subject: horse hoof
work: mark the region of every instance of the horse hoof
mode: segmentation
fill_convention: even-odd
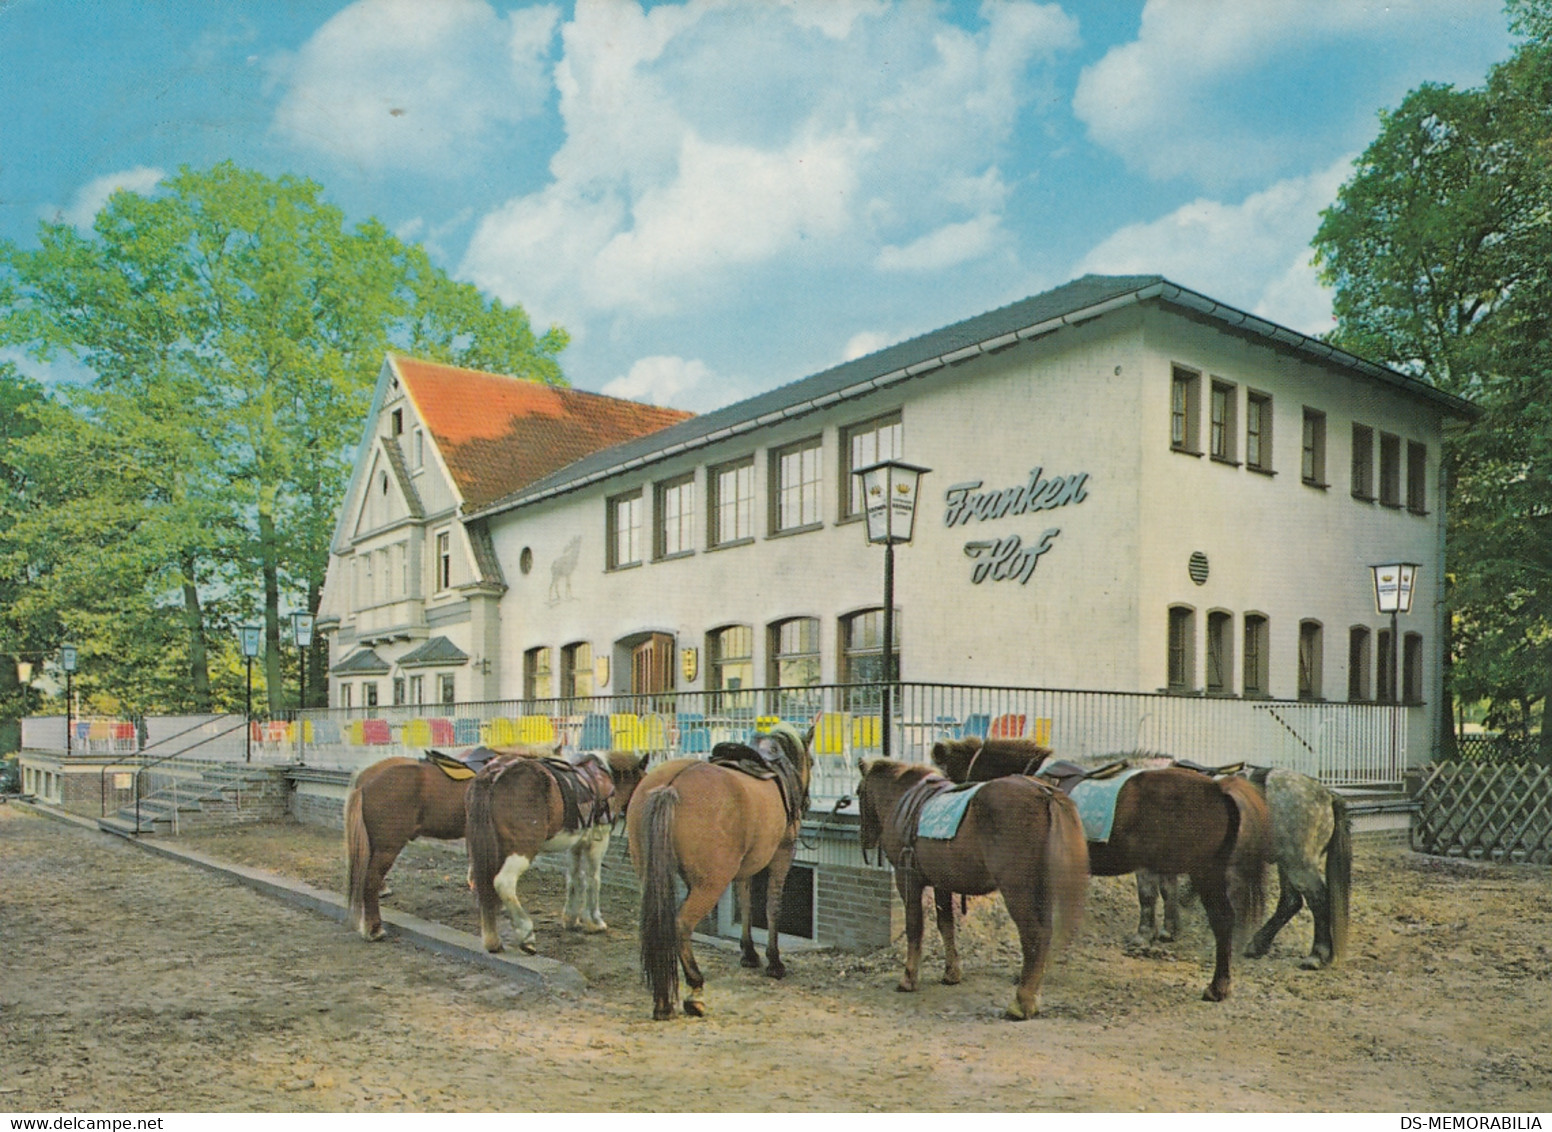
[[[1038,1008],[1033,1011],[1027,1011],[1015,1001],[1005,1011],[1004,1016],[1007,1021],[1021,1022],[1030,1020],[1038,1015]]]
[[[1253,942],[1242,952],[1244,958],[1258,959],[1264,957],[1267,953],[1269,949],[1269,945],[1264,945]]]
[[[379,900],[388,898],[394,896],[394,891],[389,887],[385,887],[379,891],[378,896]]]
[[[708,1012],[706,1005],[702,1000],[689,998],[684,1001],[684,1011],[687,1016],[700,1017],[705,1017]]]
[[[766,976],[773,979],[781,979],[785,977],[786,971],[784,964],[780,960],[776,960],[769,963],[765,971]]]
[[[537,954],[537,949],[536,942],[532,940],[528,940],[519,945],[520,949],[526,954],[531,955]]]
[[[1304,970],[1319,970],[1328,965],[1329,960],[1315,955],[1311,955],[1306,957],[1299,963],[1299,967]]]
[[[608,931],[608,924],[600,919],[599,921],[585,921],[580,924],[580,929],[587,934],[601,934]]]
[[[941,981],[943,985],[958,985],[962,979],[962,974],[958,971],[948,971],[944,973]]]
[[[504,951],[504,945],[498,940],[494,942],[486,942],[484,945],[488,953],[496,954]]]
[[[674,1016],[675,1012],[671,1006],[664,1008],[654,1008],[653,1017],[653,1021],[662,1021],[671,1020]]]
[[[1218,1002],[1227,999],[1229,995],[1229,991],[1227,987],[1219,988],[1214,985],[1210,985],[1204,993],[1203,998],[1204,1001]]]
[[[759,958],[756,954],[749,952],[741,955],[740,962],[741,967],[749,969],[758,969],[761,965]]]
[[[915,992],[918,987],[913,983],[903,981],[895,987],[897,992],[904,993],[910,993]]]
[[[380,925],[365,933],[365,937],[368,942],[375,942],[384,940],[387,936],[385,931]]]

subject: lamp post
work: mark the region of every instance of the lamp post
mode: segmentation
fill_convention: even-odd
[[[66,754],[68,758],[72,752],[73,733],[73,676],[77,668],[78,660],[78,651],[74,645],[62,645],[60,653],[60,665],[66,675],[67,680],[66,701]]]
[[[244,625],[239,628],[242,655],[246,662],[246,674],[247,680],[245,718],[245,761],[251,761],[252,713],[252,664],[259,652],[261,636],[260,626]]]
[[[1398,614],[1410,612],[1418,565],[1405,561],[1371,566],[1377,613],[1390,615],[1390,647],[1388,683],[1391,702],[1391,757],[1396,758],[1398,720],[1400,704],[1399,673],[1400,643],[1398,632]]]
[[[297,611],[291,615],[295,643],[299,653],[299,684],[298,721],[300,726],[300,711],[305,708],[306,666],[307,650],[311,647],[315,617],[311,612]]]
[[[862,477],[866,536],[869,544],[883,544],[885,551],[883,623],[883,678],[885,686],[881,714],[881,744],[883,757],[890,757],[894,687],[897,677],[894,660],[894,545],[910,542],[913,536],[919,479],[931,469],[894,460],[886,460],[855,470],[853,474]]]

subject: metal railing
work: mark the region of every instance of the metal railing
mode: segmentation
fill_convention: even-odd
[[[889,753],[905,761],[927,761],[935,741],[971,735],[1032,739],[1064,756],[1077,757],[1145,749],[1210,764],[1244,761],[1299,770],[1333,785],[1383,785],[1401,782],[1406,764],[1408,708],[1383,705],[1175,696],[1157,694],[909,683],[896,686],[890,714]],[[293,743],[298,761],[314,766],[354,770],[392,754],[417,754],[424,749],[525,744],[590,750],[617,749],[704,757],[718,742],[739,741],[781,719],[803,728],[814,725],[816,764],[812,793],[816,805],[853,792],[857,758],[884,753],[882,684],[773,688],[322,710],[307,710],[281,741]]]

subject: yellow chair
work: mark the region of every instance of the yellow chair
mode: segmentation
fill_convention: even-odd
[[[404,746],[410,747],[425,748],[432,746],[432,737],[429,721],[425,719],[413,719],[406,722],[403,727],[401,740]]]
[[[516,735],[515,742],[531,745],[545,745],[553,742],[555,738],[555,730],[553,720],[547,716],[523,716],[516,720]]]
[[[1036,744],[1042,746],[1050,746],[1052,731],[1052,720],[1048,718],[1037,717],[1034,721],[1033,732],[1033,739]]]
[[[641,717],[638,738],[640,751],[659,752],[668,750],[670,745],[668,729],[662,716],[655,714]]]
[[[782,722],[782,717],[778,715],[757,716],[755,729],[757,732],[766,733],[770,732],[773,727]]]
[[[365,745],[363,726],[364,720],[350,720],[345,730],[345,739],[348,744],[358,746]]]
[[[612,748],[622,751],[636,751],[641,749],[640,745],[642,733],[641,718],[631,712],[610,715],[610,728]]]
[[[852,734],[851,738],[853,750],[881,749],[881,718],[876,716],[856,716],[852,722]]]
[[[826,712],[819,715],[815,721],[815,730],[813,740],[813,754],[843,754],[845,745],[848,713]]]

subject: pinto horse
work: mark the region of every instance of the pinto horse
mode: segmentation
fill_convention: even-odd
[[[1090,872],[1097,876],[1123,875],[1143,868],[1166,875],[1188,874],[1201,897],[1215,940],[1215,967],[1203,999],[1221,1002],[1230,992],[1230,969],[1235,928],[1247,925],[1261,915],[1265,865],[1269,850],[1270,820],[1265,799],[1242,778],[1217,780],[1196,771],[1158,763],[1167,761],[1142,755],[1146,771],[1125,779],[1116,796],[1112,828],[1107,841],[1089,841]],[[1047,752],[1028,740],[985,740],[970,738],[940,742],[934,745],[932,759],[953,781],[985,781],[1036,770]],[[1114,756],[1085,762],[1097,768],[1127,756]]]
[[[802,738],[790,724],[778,723],[767,733],[754,736],[751,745],[719,744],[709,761],[678,759],[655,766],[640,786],[642,801],[626,813],[630,855],[641,882],[640,951],[644,979],[652,990],[654,1021],[673,1017],[681,967],[690,990],[683,1004],[686,1015],[705,1016],[704,977],[694,958],[691,942],[693,927],[712,910],[729,884],[735,882],[743,916],[741,965],[756,969],[760,964],[752,941],[750,879],[767,868],[767,976],[781,979],[787,971],[780,957],[778,928],[782,892],[793,857],[807,797],[812,763],[809,747],[813,732]],[[688,893],[677,907],[676,879],[688,884]]]
[[[883,759],[859,760],[862,777],[856,792],[863,852],[880,847],[890,861],[905,911],[908,949],[899,991],[917,990],[924,928],[923,889],[932,886],[945,954],[944,984],[957,984],[962,977],[955,939],[953,892],[980,895],[999,890],[1020,937],[1022,968],[1015,996],[1005,1013],[1010,1020],[1025,1020],[1039,1014],[1041,982],[1054,942],[1065,941],[1081,918],[1088,876],[1088,851],[1081,820],[1071,799],[1040,779],[1014,776],[984,783],[968,801],[958,828],[947,838],[918,836],[919,806],[950,787],[950,782],[927,767]]]
[[[1315,923],[1311,951],[1299,964],[1303,969],[1317,970],[1339,960],[1345,951],[1350,905],[1352,845],[1350,816],[1345,801],[1316,779],[1295,771],[1278,768],[1251,768],[1243,776],[1264,794],[1270,812],[1273,860],[1277,866],[1280,888],[1277,907],[1243,952],[1249,959],[1265,956],[1278,933],[1307,902]],[[1179,909],[1176,878],[1139,871],[1137,881],[1141,913],[1138,934],[1143,943],[1153,938],[1167,941],[1178,935]],[[1153,931],[1155,896],[1163,895],[1164,919],[1162,928]]]
[[[566,853],[570,856],[562,924],[567,929],[598,933],[608,930],[600,909],[601,864],[610,840],[612,822],[624,812],[633,792],[644,776],[647,757],[612,751],[606,756],[588,754],[571,761],[517,757],[490,762],[470,783],[466,800],[466,839],[470,863],[470,877],[478,902],[482,941],[488,952],[502,951],[497,912],[504,904],[515,929],[517,946],[527,954],[537,953],[534,925],[517,895],[517,884],[539,853]]]
[[[385,876],[406,844],[419,837],[461,841],[465,833],[465,796],[471,778],[453,779],[431,760],[392,756],[362,769],[353,776],[344,809],[350,924],[369,942],[384,939],[379,902]],[[530,757],[557,754],[559,750],[513,746],[494,749],[498,755],[522,755]]]

